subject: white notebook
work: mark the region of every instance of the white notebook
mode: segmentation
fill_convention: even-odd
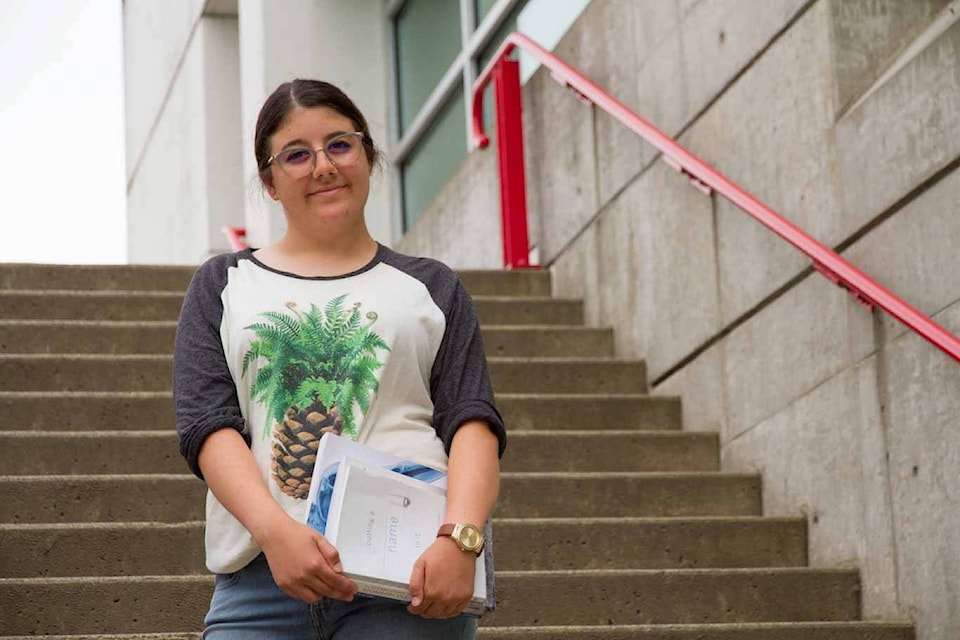
[[[444,489],[348,456],[340,465],[329,506],[325,536],[338,549],[346,576],[356,582],[361,593],[389,598],[410,602],[409,580],[415,560],[435,541],[437,529],[443,524],[446,497]],[[464,612],[479,616],[485,611],[486,591],[485,559],[482,553],[477,559],[473,597]]]

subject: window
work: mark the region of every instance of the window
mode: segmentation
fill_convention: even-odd
[[[394,196],[402,231],[406,232],[454,173],[468,151],[468,143],[472,86],[478,74],[496,51],[507,34],[519,29],[550,50],[591,0],[391,0],[388,9],[393,56],[391,161],[397,187]],[[521,55],[521,78],[525,81],[537,67]],[[485,123],[492,123],[493,105],[490,92],[485,100]]]

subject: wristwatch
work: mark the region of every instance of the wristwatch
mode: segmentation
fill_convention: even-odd
[[[474,525],[467,523],[446,523],[441,526],[437,533],[437,537],[443,536],[447,536],[451,537],[461,550],[475,553],[478,557],[482,552],[485,544],[485,539],[481,531]]]

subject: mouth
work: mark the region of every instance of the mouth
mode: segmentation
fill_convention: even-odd
[[[345,186],[341,185],[342,186],[328,187],[323,187],[307,194],[309,198],[310,197],[330,197],[335,195],[339,193],[345,189]]]

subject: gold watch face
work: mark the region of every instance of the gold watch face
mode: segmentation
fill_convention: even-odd
[[[475,527],[468,524],[461,525],[456,538],[461,546],[464,550],[475,551],[480,548],[483,538],[479,530]]]

